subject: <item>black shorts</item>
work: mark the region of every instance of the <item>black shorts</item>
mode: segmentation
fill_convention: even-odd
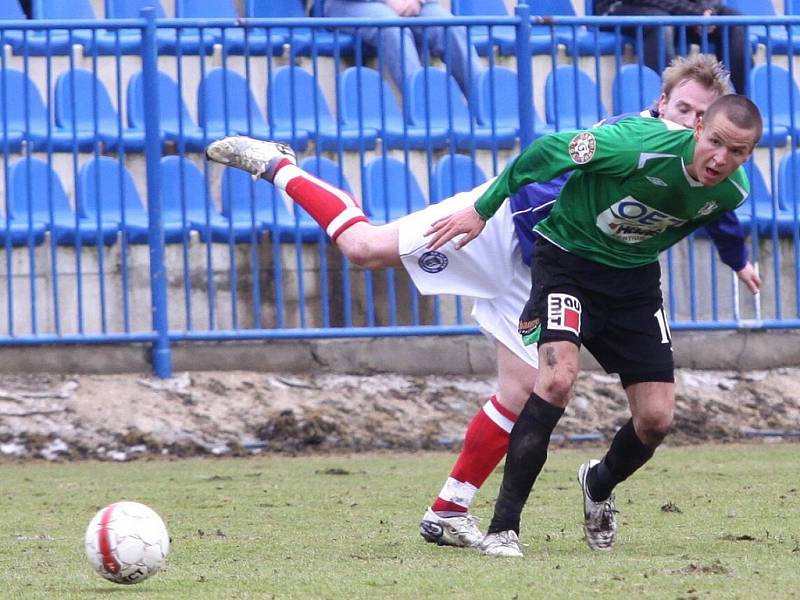
[[[532,265],[532,282],[531,295],[520,318],[520,330],[530,330],[533,325],[541,324],[539,344],[562,340],[585,346],[608,373],[620,373],[623,380],[638,381],[672,381],[674,367],[671,340],[660,288],[660,264],[656,262],[646,266],[628,269],[613,268],[564,251],[546,240],[539,239],[535,244]]]

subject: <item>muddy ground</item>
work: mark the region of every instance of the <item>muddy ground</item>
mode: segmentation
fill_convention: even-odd
[[[237,455],[264,452],[284,452],[458,449],[468,421],[493,390],[494,380],[474,377],[418,377],[391,375],[353,376],[326,374],[304,376],[232,371],[182,373],[168,380],[132,375],[46,375],[0,376],[0,457],[55,460],[89,458],[124,461],[152,455]],[[800,432],[800,368],[740,373],[681,370],[677,371],[677,409],[672,444],[688,444],[709,441],[739,441],[754,437],[796,439]],[[606,439],[628,418],[626,399],[616,378],[592,372],[581,374],[574,399],[556,431],[557,444]]]

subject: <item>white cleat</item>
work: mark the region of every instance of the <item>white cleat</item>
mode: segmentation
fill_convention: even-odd
[[[596,550],[611,551],[616,538],[617,522],[614,494],[604,501],[596,502],[591,498],[587,488],[586,481],[589,470],[600,461],[591,460],[579,466],[578,475],[578,481],[582,490],[584,510],[584,532],[586,541],[590,548]]]
[[[420,523],[420,534],[427,542],[458,547],[474,547],[479,545],[484,536],[477,526],[477,518],[467,513],[463,516],[442,517],[438,515],[429,507],[426,511]]]
[[[518,537],[515,531],[510,530],[494,533],[490,533],[485,536],[479,547],[481,554],[489,556],[514,557],[523,557],[522,548]]]
[[[255,177],[263,177],[268,181],[272,182],[276,169],[281,162],[288,160],[293,164],[297,163],[295,153],[290,146],[281,142],[257,140],[246,136],[231,136],[213,142],[206,149],[206,157],[215,162],[247,171]]]

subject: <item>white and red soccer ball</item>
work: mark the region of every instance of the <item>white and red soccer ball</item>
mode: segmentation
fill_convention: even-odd
[[[132,584],[140,582],[157,572],[164,564],[169,550],[170,540],[165,524],[157,513],[145,505],[135,502],[124,501],[111,504],[99,510],[87,527],[85,535],[85,547],[87,558],[98,574],[112,582],[123,584]]]

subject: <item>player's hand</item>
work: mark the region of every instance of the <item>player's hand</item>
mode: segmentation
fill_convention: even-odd
[[[761,280],[756,269],[751,262],[747,262],[745,266],[741,270],[737,271],[737,277],[747,286],[751,293],[755,294],[759,292],[761,284]]]
[[[468,206],[444,218],[438,220],[432,224],[429,230],[424,233],[426,237],[431,236],[426,248],[433,250],[438,249],[457,236],[464,234],[462,238],[454,243],[456,249],[460,249],[480,234],[486,223],[476,211],[473,206]]]
[[[709,35],[713,33],[716,29],[716,25],[711,25],[709,26],[696,26],[695,30],[698,35],[702,36],[704,27]],[[702,16],[707,17],[713,16],[715,14],[713,9],[705,9]]]
[[[422,0],[409,0],[408,5],[405,16],[419,16],[421,12],[423,3]]]
[[[400,17],[411,17],[419,15],[421,8],[421,4],[420,0],[388,0],[385,2]]]

